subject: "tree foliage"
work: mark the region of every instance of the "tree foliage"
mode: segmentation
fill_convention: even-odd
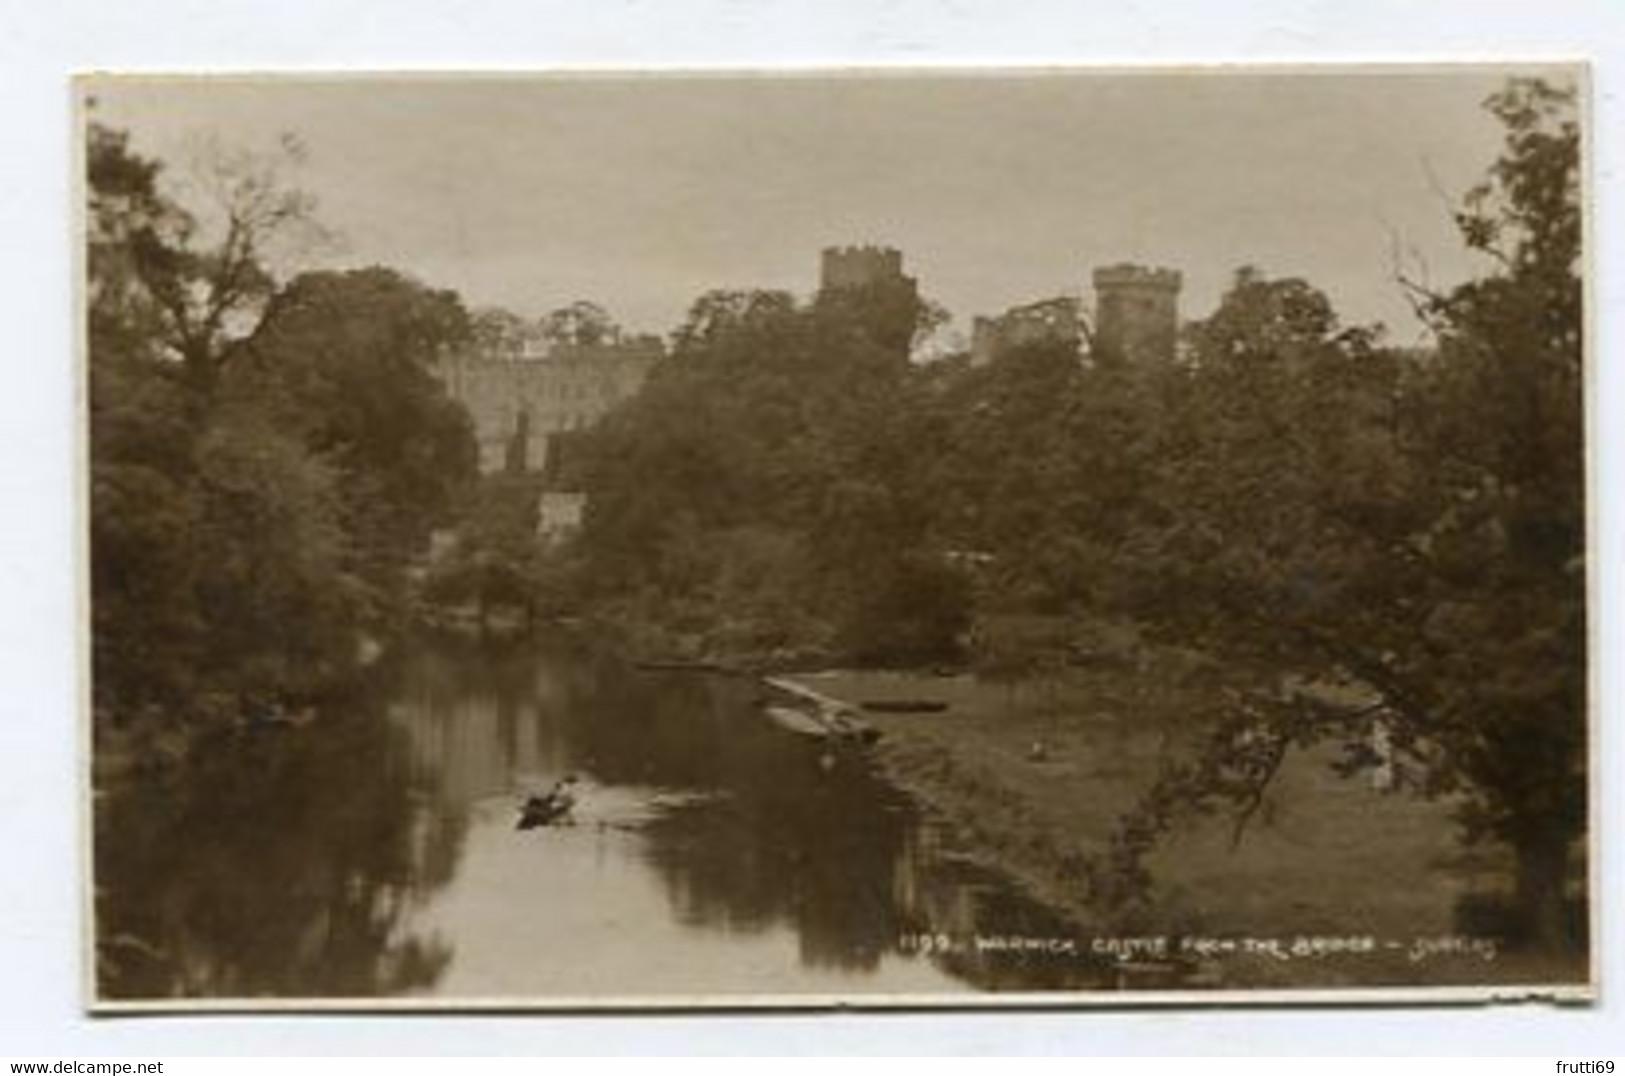
[[[277,293],[250,339],[228,388],[233,399],[277,414],[279,423],[335,469],[355,569],[383,594],[400,587],[400,572],[422,547],[432,527],[450,523],[459,497],[473,479],[476,453],[468,415],[447,396],[432,370],[441,357],[467,344],[470,332],[467,315],[454,293],[431,290],[389,269],[374,268],[345,272],[309,272],[296,277]]]
[[[473,448],[465,416],[445,398],[428,365],[467,334],[466,317],[454,296],[430,292],[386,270],[306,275],[280,288],[263,261],[269,245],[308,223],[310,199],[282,185],[276,166],[214,146],[200,175],[204,201],[195,213],[162,189],[162,165],[133,154],[124,134],[93,124],[88,133],[88,215],[91,539],[95,702],[102,725],[185,728],[323,692],[351,670],[360,626],[376,623],[383,600],[435,520],[447,515],[472,469]]]
[[[1517,853],[1520,909],[1530,932],[1554,945],[1568,937],[1562,904],[1571,841],[1585,828],[1584,528],[1577,134],[1570,94],[1520,81],[1489,101],[1507,129],[1506,150],[1457,218],[1467,245],[1492,257],[1494,271],[1447,293],[1418,295],[1438,338],[1437,353],[1420,360],[1382,352],[1367,332],[1339,332],[1325,300],[1302,284],[1241,275],[1215,315],[1195,329],[1197,368],[1187,376],[1191,406],[1177,414],[1186,449],[1162,452],[1153,493],[1169,520],[1134,544],[1128,568],[1142,580],[1141,608],[1166,634],[1228,659],[1242,685],[1207,758],[1165,780],[1120,835],[1125,849],[1141,849],[1180,798],[1251,803],[1276,766],[1243,756],[1332,737],[1346,743],[1350,767],[1377,762],[1367,740],[1374,718],[1383,722],[1421,792],[1456,795],[1468,837],[1496,837]],[[1359,702],[1325,689],[1355,687]]]
[[[667,618],[757,638],[765,646],[840,646],[887,658],[952,648],[964,610],[951,610],[958,587],[930,565],[922,515],[913,509],[911,451],[895,419],[909,411],[914,382],[887,297],[870,309],[861,295],[805,307],[778,292],[714,292],[700,297],[674,338],[673,354],[655,369],[642,393],[606,419],[591,441],[588,512],[583,540],[590,572],[615,594],[680,596],[664,603]],[[763,588],[751,598],[740,584],[738,555],[765,568],[753,574]],[[939,583],[948,590],[915,600]]]
[[[470,340],[480,354],[488,356],[516,359],[542,340],[538,325],[502,308],[489,307],[475,311],[470,318]]]
[[[546,314],[537,325],[541,339],[555,346],[569,346],[588,347],[619,342],[621,329],[608,312],[599,304],[585,300],[579,300]]]
[[[259,154],[228,147],[213,138],[194,145],[189,191],[195,196],[189,209],[160,189],[161,168],[130,153],[126,134],[92,124],[87,168],[93,194],[91,257],[110,300],[138,306],[151,333],[151,343],[179,359],[194,382],[207,389],[232,354],[232,344],[250,328],[277,286],[266,257],[279,245],[312,242],[323,235],[314,220],[314,199],[286,183],[286,172],[303,158],[302,146],[286,137],[273,155]]]

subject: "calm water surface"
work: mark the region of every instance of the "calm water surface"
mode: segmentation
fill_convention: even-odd
[[[832,769],[820,764],[819,749],[767,723],[747,680],[632,670],[571,639],[551,638],[504,647],[422,642],[396,655],[369,697],[309,727],[260,733],[226,743],[167,783],[97,799],[98,972],[103,997],[349,998],[417,995],[489,1000],[910,994],[1112,985],[1111,972],[1073,957],[991,954],[962,943],[950,952],[921,952],[920,935],[1065,935],[1063,927],[1000,880],[952,857],[907,801],[873,776],[860,754],[843,754]],[[584,779],[573,826],[516,830],[517,802],[571,771]]]

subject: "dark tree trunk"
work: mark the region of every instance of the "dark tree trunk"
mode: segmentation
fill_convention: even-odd
[[[206,345],[195,343],[187,343],[180,347],[186,379],[193,389],[206,398],[212,396],[219,379],[219,370],[215,355]]]

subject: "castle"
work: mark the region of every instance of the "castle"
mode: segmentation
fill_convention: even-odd
[[[536,349],[464,351],[443,358],[436,371],[450,395],[468,410],[475,428],[481,470],[548,471],[557,467],[562,435],[590,427],[617,404],[636,393],[666,350],[659,337],[641,336],[590,343],[558,343]],[[1096,269],[1092,278],[1096,299],[1092,327],[1076,298],[1049,299],[1013,308],[999,317],[975,319],[972,364],[984,363],[1018,347],[1057,341],[1098,363],[1142,364],[1172,361],[1177,340],[1180,273],[1171,270],[1120,264]],[[917,281],[904,273],[902,252],[884,246],[827,247],[821,254],[819,299],[838,299],[857,292],[878,291],[918,299]]]
[[[1120,264],[1095,269],[1092,278],[1096,299],[1093,326],[1085,321],[1080,300],[1068,296],[1017,306],[996,317],[977,317],[973,325],[972,363],[979,365],[1020,347],[1052,342],[1067,346],[1098,364],[1144,365],[1174,360],[1178,335],[1178,296],[1183,282],[1179,271]]]
[[[560,436],[592,425],[618,403],[636,393],[665,349],[655,337],[635,337],[596,344],[559,344],[543,350],[512,354],[459,352],[444,358],[437,372],[449,395],[466,408],[474,424],[481,472],[504,470],[545,471],[555,464]]]

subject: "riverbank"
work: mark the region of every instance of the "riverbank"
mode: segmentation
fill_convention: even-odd
[[[367,681],[390,647],[398,644],[406,629],[392,633],[356,632],[352,660],[323,680],[304,682],[297,692],[199,690],[180,708],[166,710],[150,704],[120,721],[106,711],[94,710],[90,720],[91,747],[90,778],[92,789],[105,790],[121,782],[158,777],[186,766],[196,754],[233,737],[300,729],[319,722],[323,711],[344,702],[366,688]]]
[[[1169,764],[1194,747],[1193,715],[1203,708],[1203,687],[1153,663],[1150,667],[1068,669],[1038,685],[1015,687],[986,683],[972,676],[866,671],[796,673],[794,681],[854,708],[882,734],[872,756],[887,777],[923,805],[954,852],[1002,873],[1090,936],[1126,934],[1192,938],[1372,942],[1376,951],[1317,954],[1314,968],[1271,954],[1233,954],[1201,962],[1218,985],[1258,987],[1456,984],[1575,980],[1575,963],[1510,952],[1469,914],[1510,889],[1510,864],[1504,854],[1461,847],[1450,804],[1381,791],[1366,778],[1343,778],[1332,770],[1332,747],[1293,751],[1238,844],[1229,815],[1186,818],[1146,860],[1153,882],[1145,903],[1112,917],[1090,901],[1087,877],[1119,820]],[[942,704],[903,713],[885,704]]]

